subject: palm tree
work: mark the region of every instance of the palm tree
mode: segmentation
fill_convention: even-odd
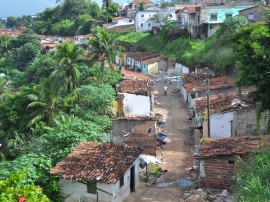
[[[66,42],[57,47],[56,56],[56,60],[60,63],[52,73],[51,76],[52,81],[54,84],[57,91],[67,90],[70,94],[77,86],[78,88],[79,72],[78,65],[76,64],[82,60],[83,56],[83,50],[80,46],[73,43],[70,43]]]
[[[115,62],[116,56],[117,55],[121,56],[123,54],[121,53],[122,47],[118,45],[116,40],[115,35],[114,35],[99,27],[96,31],[93,36],[89,41],[90,49],[91,47],[90,54],[90,60],[95,63],[100,61],[101,65],[102,78],[101,82],[102,84],[104,83],[105,63],[107,62],[110,67],[112,67]]]
[[[28,124],[28,128],[32,126],[36,123],[42,120],[49,124],[50,124],[53,118],[57,113],[57,112],[61,111],[60,108],[62,108],[62,100],[63,100],[59,93],[54,89],[50,79],[44,79],[46,80],[42,80],[41,85],[40,83],[39,90],[40,90],[38,94],[28,94],[27,97],[31,102],[28,104],[27,108],[33,108],[33,112],[30,115],[31,119]]]
[[[107,22],[108,24],[108,11],[109,7],[112,2],[112,0],[103,0],[102,3],[102,9],[106,9],[106,14]]]

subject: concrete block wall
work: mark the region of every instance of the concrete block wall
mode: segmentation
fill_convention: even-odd
[[[246,109],[248,110],[243,110],[235,112],[235,117],[233,121],[234,130],[233,131],[233,136],[243,136],[254,135],[254,130],[256,127],[256,109]]]

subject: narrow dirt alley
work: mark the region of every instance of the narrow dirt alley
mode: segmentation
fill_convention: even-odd
[[[160,201],[165,202],[176,202],[184,200],[184,188],[181,188],[177,182],[181,179],[186,179],[190,174],[185,168],[192,163],[190,158],[191,154],[192,138],[190,134],[191,121],[187,119],[189,118],[188,109],[186,105],[178,92],[172,92],[173,90],[169,86],[166,97],[163,92],[163,88],[169,84],[162,80],[154,82],[154,91],[155,99],[154,114],[162,114],[166,121],[161,127],[162,131],[168,136],[166,145],[163,145],[162,151],[164,164],[163,164],[162,168],[167,171],[149,187],[140,187],[135,198],[133,197],[127,201],[156,202]]]

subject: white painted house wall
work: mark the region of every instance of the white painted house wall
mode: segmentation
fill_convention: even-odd
[[[153,16],[157,14],[158,12],[159,11],[151,10],[143,10],[145,11],[140,11],[136,12],[135,19],[135,28],[136,32],[140,32],[151,31],[154,23],[154,26],[156,23],[152,20]]]
[[[181,75],[183,73],[189,73],[189,68],[179,63],[175,63],[175,75]]]
[[[231,137],[231,122],[233,119],[233,112],[226,112],[228,113],[220,114],[212,114],[210,117],[210,132],[211,138],[214,137]]]
[[[160,16],[160,19],[162,19],[166,17],[168,17],[170,21],[177,21],[177,17],[176,12],[175,14],[176,8],[174,7],[169,7],[165,9],[167,10],[160,11],[154,10],[150,10],[138,11],[135,16],[135,28],[136,32],[142,32],[151,31],[152,29],[152,27],[160,27],[165,23],[160,22],[160,23],[155,22],[152,18],[156,15]]]
[[[99,202],[121,202],[130,195],[130,170],[133,165],[135,166],[135,188],[137,188],[139,184],[139,158],[137,158],[132,166],[125,172],[124,177],[124,184],[120,189],[120,181],[119,181],[115,184],[109,184],[99,183],[97,184],[97,188],[105,191],[112,194],[114,193],[115,197],[109,195],[101,191],[97,190],[98,194]],[[66,198],[63,202],[76,202],[80,201],[95,202],[97,201],[97,194],[91,194],[87,193],[87,185],[83,183],[79,182],[77,182],[67,181],[61,178],[59,182],[59,184],[61,191],[61,195]]]
[[[129,25],[130,25],[134,24],[134,20],[130,18],[121,18],[117,19],[112,19],[112,23],[116,23],[116,26]]]
[[[126,117],[143,116],[150,116],[151,112],[151,101],[149,96],[145,96],[133,94],[123,93],[124,95],[123,103],[124,107],[124,113]]]

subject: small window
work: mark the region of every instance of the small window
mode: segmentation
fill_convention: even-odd
[[[254,20],[254,13],[249,13],[248,16],[248,20]]]
[[[236,162],[232,160],[228,160],[228,164],[230,165],[234,165],[235,163]]]
[[[129,22],[132,22],[132,20],[129,20]]]
[[[97,183],[95,182],[87,182],[87,193],[94,194],[96,194]]]
[[[142,14],[141,17],[144,17],[144,14]]]
[[[232,14],[226,14],[226,19],[233,16],[232,15]]]
[[[120,189],[123,185],[124,187],[124,177],[123,175],[120,179]]]
[[[141,28],[143,25],[143,23],[141,23]]]
[[[217,19],[217,14],[211,14],[210,19],[212,21],[216,21]]]
[[[151,25],[151,23],[148,23],[149,28]]]

